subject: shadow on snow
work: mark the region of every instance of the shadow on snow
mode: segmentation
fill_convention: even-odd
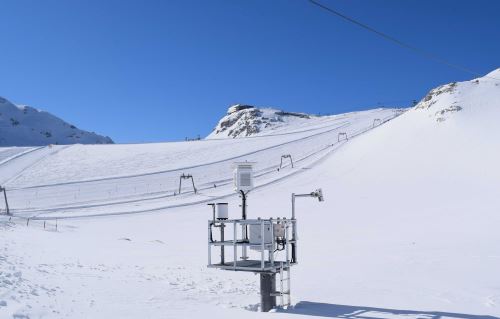
[[[357,306],[340,305],[305,301],[301,301],[294,306],[284,310],[278,310],[278,312],[314,316],[349,319],[500,319],[497,317],[485,315],[477,315],[454,313],[434,311],[423,311],[403,310],[380,308]]]

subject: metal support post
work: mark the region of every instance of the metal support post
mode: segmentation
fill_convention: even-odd
[[[261,305],[261,312],[267,312],[273,309],[276,305],[276,296],[273,296],[276,290],[276,274],[272,273],[260,273],[260,283]]]
[[[310,193],[302,194],[298,194],[292,193],[291,199],[292,201],[292,242],[291,246],[292,250],[292,263],[297,263],[297,257],[296,242],[298,238],[297,233],[296,227],[295,210],[295,198],[298,197],[312,197],[317,198],[320,202],[324,201],[324,199],[323,194],[321,189],[318,189]]]
[[[197,192],[197,190],[195,186],[193,177],[191,175],[192,184],[195,195]]]
[[[225,254],[224,245],[221,245],[221,264],[224,264],[225,262]],[[220,226],[221,228],[221,242],[224,242],[224,231],[225,225],[222,221]]]
[[[233,266],[234,270],[236,270],[237,260],[237,224],[235,219],[233,222]]]
[[[245,220],[246,220],[246,195],[244,191],[242,190],[240,190],[240,192],[242,200],[242,219]]]
[[[240,189],[240,192],[242,200],[242,219],[245,220],[247,219],[246,208],[246,195],[244,191]],[[242,236],[243,240],[248,241],[248,237],[247,226],[246,224],[242,224]],[[247,250],[247,246],[243,246],[242,249],[242,255],[241,259],[246,260],[248,259]]]
[[[292,235],[291,254],[291,263],[297,263],[296,240],[297,241],[296,231],[295,204],[295,200],[296,194],[292,193]]]
[[[212,240],[211,235],[211,223],[209,220],[208,225],[208,265],[210,265],[212,264],[211,259],[211,244]]]
[[[6,189],[5,188],[0,186],[0,191],[3,191],[4,195],[5,204],[6,208],[6,213],[7,215],[11,215],[10,213],[9,204],[8,206],[8,201],[6,193]]]
[[[264,234],[265,229],[265,225],[264,220],[262,220],[260,221],[261,235],[261,269],[263,270],[265,266],[265,232]]]

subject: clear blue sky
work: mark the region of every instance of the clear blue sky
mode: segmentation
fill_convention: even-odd
[[[447,82],[469,79],[473,76],[425,59],[327,13],[303,0],[178,0],[174,1],[72,0],[5,0],[0,3],[0,39],[2,43],[0,65],[0,95],[16,103],[27,104],[46,110],[82,128],[110,136],[117,142],[169,141],[208,134],[231,103],[245,103],[313,113],[337,113],[377,106],[409,105],[411,99],[419,99],[431,88]],[[399,39],[481,73],[486,73],[500,66],[500,0],[449,1],[395,0],[320,0],[325,4]]]

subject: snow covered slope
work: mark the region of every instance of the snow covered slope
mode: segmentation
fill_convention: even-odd
[[[287,112],[271,108],[257,108],[247,105],[241,105],[237,104],[232,106],[228,110],[227,115],[222,118],[209,136],[207,136],[208,139],[221,138],[234,138],[270,134],[274,134],[281,129],[285,129],[289,132],[295,128],[298,129],[302,126],[308,126],[312,124],[316,124],[324,121],[326,117],[321,117],[300,113]]]
[[[88,215],[117,214],[148,211],[203,201],[209,198],[226,196],[233,193],[231,184],[232,166],[235,161],[256,161],[257,184],[265,185],[302,171],[344,145],[347,141],[401,114],[401,110],[389,109],[376,109],[327,117],[306,127],[289,126],[291,130],[269,135],[232,139],[213,139],[188,142],[123,145],[74,145],[70,147],[54,146],[50,149],[56,153],[46,156],[39,150],[9,162],[6,171],[19,172],[0,179],[9,190],[12,211],[22,216],[69,217]],[[185,184],[182,190],[178,190],[179,176],[184,173],[193,175],[199,192],[193,195],[189,184]],[[281,155],[291,154],[295,166],[292,170],[290,161],[285,161],[281,167]]]
[[[73,144],[77,143],[86,144],[108,144],[114,142],[108,137],[101,136],[90,132],[81,130],[50,114],[25,105],[19,106],[13,104],[4,98],[0,97],[0,146],[37,146],[53,144]]]
[[[488,74],[484,77],[464,82],[455,82],[443,85],[430,91],[415,108],[428,115],[428,117],[434,119],[438,122],[443,122],[450,118],[454,118],[473,121],[479,119],[488,121],[488,115],[496,114],[500,107],[500,68]]]
[[[190,142],[142,145],[70,146],[54,154],[36,155],[38,151],[19,150],[19,157],[4,162],[14,169],[17,161],[22,166],[6,183],[15,217],[9,224],[5,217],[0,230],[0,317],[61,318],[309,318],[318,317],[364,319],[500,319],[500,246],[499,145],[500,91],[498,70],[486,77],[435,90],[414,108],[397,117],[395,110],[374,110],[331,117],[330,121],[263,136]],[[258,301],[258,276],[206,269],[207,220],[212,213],[205,203],[222,200],[229,203],[230,217],[240,216],[239,199],[231,190],[231,162],[244,160],[257,161],[256,188],[248,196],[248,217],[290,216],[290,193],[308,192],[322,186],[326,202],[305,199],[297,201],[300,264],[292,270],[292,307],[269,314],[254,313]],[[180,173],[193,173],[198,189],[196,194],[183,185],[181,194],[175,195]],[[297,165],[279,168],[280,155],[291,153]],[[14,151],[7,149],[5,155],[11,159]]]

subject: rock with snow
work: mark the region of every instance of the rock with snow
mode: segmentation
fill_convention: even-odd
[[[227,115],[222,118],[207,139],[220,138],[233,138],[253,136],[258,134],[260,135],[271,132],[283,127],[288,126],[293,123],[307,122],[310,118],[316,118],[316,116],[302,113],[287,112],[272,108],[258,108],[248,105],[237,104],[229,107]]]
[[[16,105],[4,98],[0,97],[0,146],[39,146],[53,144],[109,144],[114,142],[108,137],[99,135],[95,133],[82,130],[74,126],[47,112],[41,111],[29,106],[23,105]]]
[[[460,82],[454,82],[440,86],[431,90],[414,108],[417,111],[427,113],[429,117],[434,119],[438,122],[443,122],[460,112],[464,110],[467,112],[478,112],[480,107],[485,110],[500,107],[500,69],[496,69],[485,76],[468,81]]]

